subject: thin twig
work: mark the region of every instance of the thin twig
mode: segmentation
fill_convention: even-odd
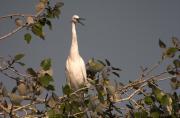
[[[2,111],[6,111],[5,112],[12,115],[13,116],[19,117],[18,116],[18,115],[13,112],[10,112],[12,111],[6,108],[1,104],[0,103],[0,108],[4,110]]]
[[[1,40],[10,36],[19,31],[27,25],[25,24],[23,24],[23,25],[16,28],[12,31],[8,33],[1,37],[0,36],[0,40]]]
[[[69,95],[70,96],[75,95],[76,95],[76,93],[80,92],[89,88],[90,87],[84,87],[82,88],[81,88],[75,91]],[[63,95],[65,96],[59,97],[60,100],[64,98],[69,97],[67,95]]]
[[[0,20],[7,18],[9,18],[10,16],[10,18],[18,16],[23,17],[30,17],[28,16],[34,17],[34,15],[30,14],[26,14],[14,13],[15,14],[11,14],[3,16],[0,17]]]
[[[149,70],[150,71],[148,71],[143,75],[146,76],[147,76],[159,66],[162,62],[163,61],[159,61],[159,62],[152,66]]]
[[[165,72],[163,72],[157,75],[150,77],[146,79],[139,79],[131,83],[126,85],[126,86],[120,88],[119,91],[122,91],[127,89],[128,88],[133,88],[133,86],[134,86],[145,83],[151,80],[159,81],[158,80],[159,78],[158,77],[168,73],[166,70]],[[173,77],[172,75],[171,77]],[[158,79],[155,79],[156,78]]]
[[[136,94],[145,86],[148,84],[146,83],[145,83],[138,88],[140,89],[138,89],[132,93],[132,94],[127,97],[122,99],[116,100],[116,102],[120,102],[129,100]]]
[[[22,29],[26,26],[27,26],[27,23],[24,23],[24,24],[16,28],[10,32],[1,37],[0,36],[0,40],[1,40],[10,36]],[[19,16],[26,17],[31,16],[37,18],[40,14],[41,16],[41,14],[45,9],[45,8],[39,12],[35,15],[31,15],[19,14],[12,14],[0,17],[0,19],[1,19],[14,16]]]
[[[87,109],[83,110],[85,111],[78,112],[74,114],[70,115],[67,116],[70,117],[77,117],[78,118],[78,115],[80,115],[86,112],[87,111],[89,110]]]
[[[6,108],[1,104],[0,105],[1,109],[4,109],[2,110],[9,114],[10,112],[10,110]]]
[[[25,105],[17,108],[13,110],[15,112],[28,107],[39,103],[41,102],[36,102],[38,101],[28,104]]]
[[[145,110],[145,108],[141,105],[139,105],[132,97],[130,100],[135,103],[138,107],[139,108],[141,108]],[[128,96],[128,94],[126,92],[125,94]],[[143,90],[138,91],[141,92]]]
[[[11,76],[7,73],[2,71],[1,69],[0,72],[11,79],[16,80],[14,81],[19,81],[19,79],[15,77]]]
[[[13,68],[8,68],[8,70],[9,70],[20,76],[21,76],[25,78],[37,78],[35,77],[26,75],[19,72],[17,70]]]
[[[129,100],[136,94],[141,91],[142,88],[148,84],[147,82],[151,80],[152,79],[153,79],[162,74],[163,73],[160,74],[155,76],[143,81],[141,86],[138,88],[140,89],[138,89],[132,93],[132,94],[125,98],[118,100],[116,100],[116,102],[120,102]],[[160,80],[160,81],[173,78],[174,77],[176,77],[176,75],[172,76],[171,76],[161,79],[156,79],[156,81]],[[165,73],[165,72],[164,71],[164,73]],[[138,84],[139,84],[139,83],[138,82]],[[144,84],[143,85],[143,83],[144,83]]]

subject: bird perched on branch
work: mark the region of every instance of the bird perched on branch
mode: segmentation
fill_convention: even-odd
[[[81,25],[85,25],[80,21],[85,19],[78,17],[80,16],[74,15],[73,16],[71,21],[72,25],[72,41],[69,55],[66,61],[66,76],[68,84],[69,84],[73,91],[74,91],[85,85],[87,82],[86,68],[85,65],[84,61],[80,55],[79,53],[78,46],[77,35],[76,31],[76,27],[77,23],[80,23]]]

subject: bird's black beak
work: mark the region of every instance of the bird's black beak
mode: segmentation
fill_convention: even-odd
[[[77,22],[84,26],[85,25],[82,21],[86,20],[84,19],[86,18],[80,18],[76,21],[79,21]]]

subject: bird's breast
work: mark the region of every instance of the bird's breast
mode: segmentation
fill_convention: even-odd
[[[80,60],[78,59],[73,60],[73,59],[68,58],[66,63],[66,67],[67,71],[66,69],[69,78],[68,78],[70,82],[72,87],[74,88],[78,88],[80,85],[84,84],[84,76],[82,70],[82,66],[86,66],[85,65],[81,65]]]

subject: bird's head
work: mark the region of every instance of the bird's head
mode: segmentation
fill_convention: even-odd
[[[82,23],[82,20],[86,20],[83,18],[81,18],[77,15],[73,15],[72,20],[72,22],[76,24],[77,23],[81,23],[79,24],[84,25],[84,23]]]

